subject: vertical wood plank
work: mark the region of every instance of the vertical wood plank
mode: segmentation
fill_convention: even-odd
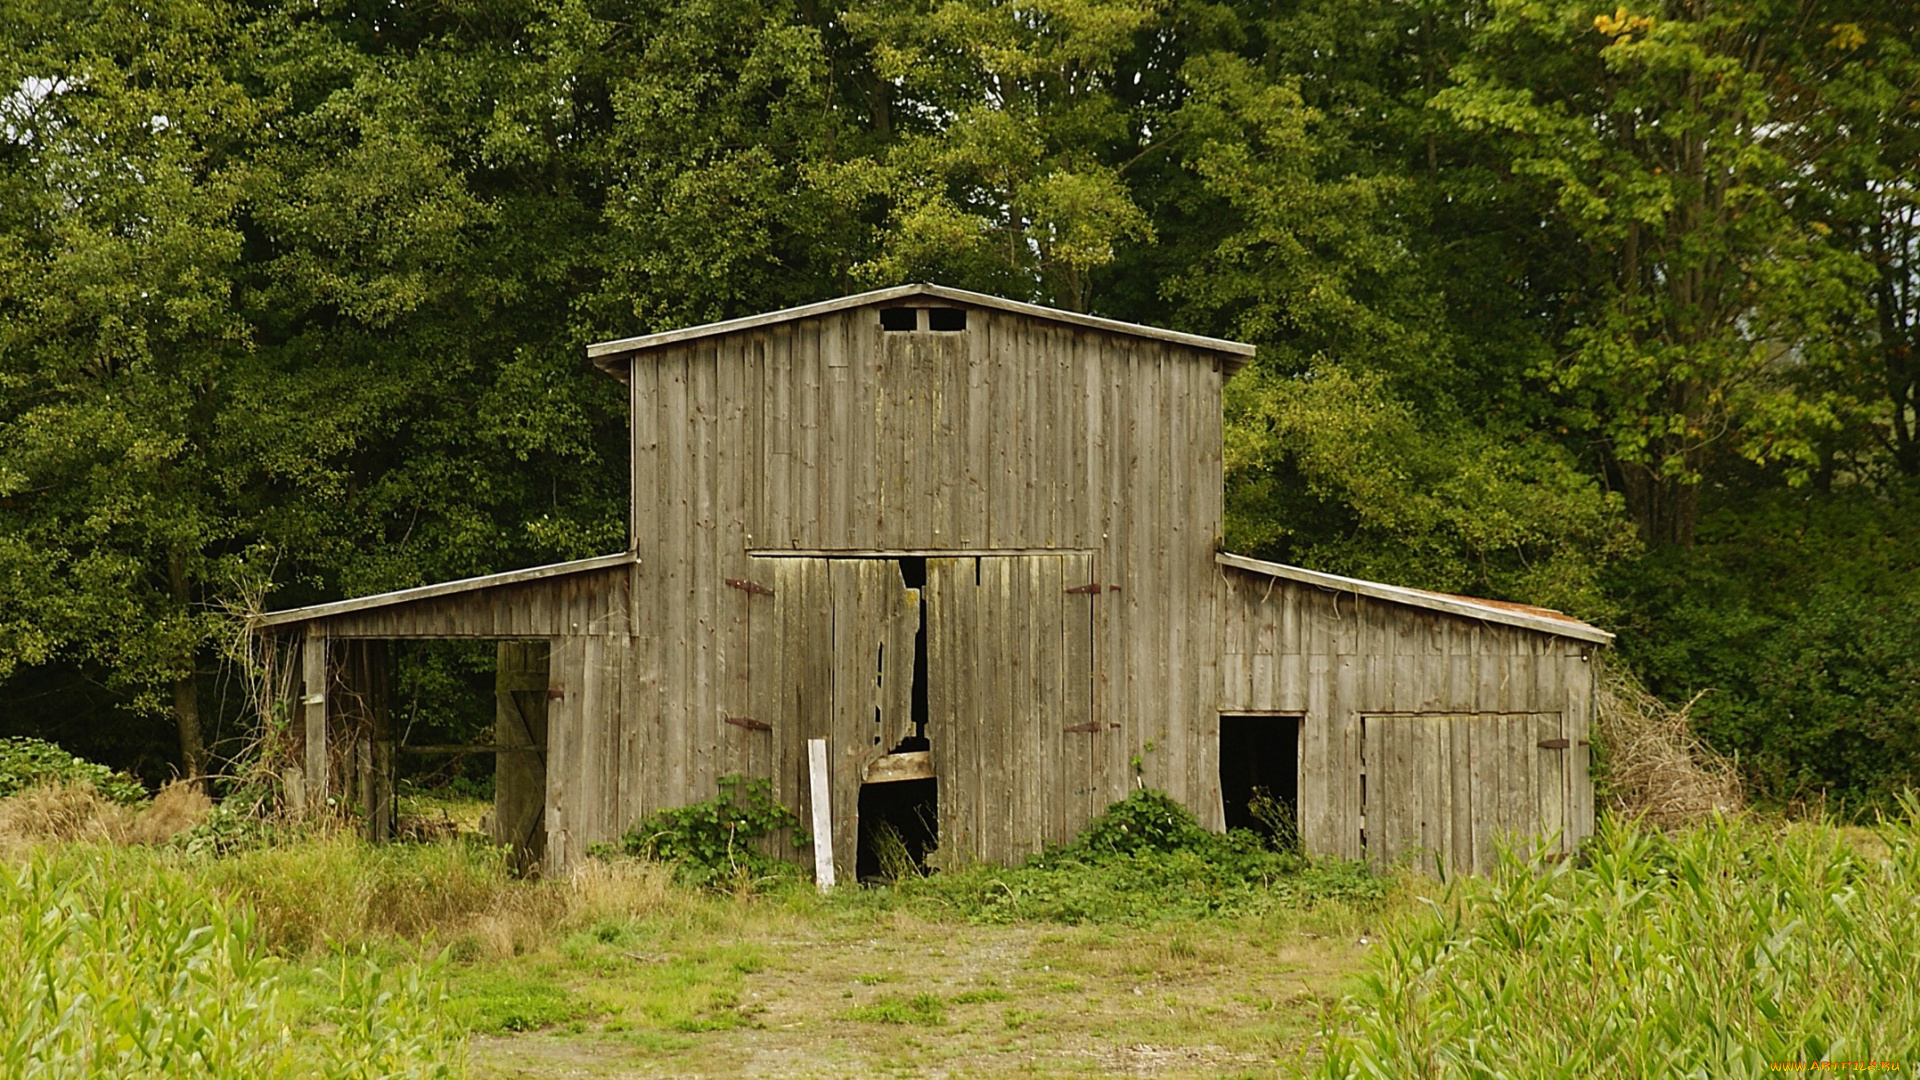
[[[852,421],[854,387],[847,365],[849,361],[842,346],[843,323],[830,317],[805,321],[795,327],[796,361],[800,368],[797,411],[804,415],[795,502],[800,547],[837,549],[851,546],[853,495],[850,487],[851,447],[846,443],[847,427]]]
[[[1111,730],[1094,712],[1094,610],[1106,594],[1069,596],[1062,593],[1063,617],[1061,621],[1062,686],[1065,696],[1060,790],[1063,804],[1062,823],[1056,838],[1062,842],[1070,841],[1105,807],[1098,798],[1104,786],[1096,771],[1098,752],[1111,739]],[[1085,554],[1074,554],[1063,558],[1062,587],[1093,582],[1093,559]],[[1092,731],[1085,735],[1064,733],[1064,728],[1091,725]]]
[[[325,813],[329,794],[330,765],[328,739],[328,714],[330,696],[327,631],[322,624],[310,624],[302,641],[303,707],[305,732],[306,802],[315,813]]]

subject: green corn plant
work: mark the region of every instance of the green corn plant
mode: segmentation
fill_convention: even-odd
[[[1605,821],[1578,864],[1510,852],[1488,878],[1456,880],[1389,934],[1328,1042],[1317,1072],[1324,1077],[1755,1076],[1774,1062],[1913,1061],[1920,1057],[1920,867],[1920,803],[1909,793],[1899,815],[1879,822],[1876,844],[1852,845],[1840,830],[1823,826],[1774,827],[1723,818],[1674,834],[1644,831],[1631,822]]]
[[[37,857],[22,866],[0,865],[0,1075],[28,1080],[60,1080],[109,1076],[139,1080],[178,1077],[239,1080],[453,1077],[464,1065],[459,1037],[439,1016],[439,1001],[415,970],[397,977],[363,956],[338,957],[337,991],[315,1016],[289,991],[282,964],[259,943],[250,912],[228,906],[181,873],[108,850],[81,850]]]

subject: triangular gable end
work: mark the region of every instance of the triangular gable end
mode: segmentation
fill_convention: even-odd
[[[768,313],[588,345],[588,356],[596,366],[624,382],[627,366],[644,352],[662,347],[710,337],[727,335],[861,307],[876,306],[920,297],[959,305],[1000,310],[1039,319],[1118,334],[1176,344],[1219,355],[1223,374],[1229,377],[1243,366],[1256,351],[1252,345],[1065,311],[949,287],[930,284],[910,284],[862,293]]]

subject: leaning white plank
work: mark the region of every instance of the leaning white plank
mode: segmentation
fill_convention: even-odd
[[[829,891],[835,883],[830,808],[830,771],[828,765],[827,740],[820,738],[808,739],[808,749],[811,789],[812,826],[817,886],[822,893]]]

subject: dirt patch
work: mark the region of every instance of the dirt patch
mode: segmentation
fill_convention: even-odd
[[[1278,922],[1186,923],[1145,927],[979,927],[923,922],[895,913],[875,919],[743,919],[735,925],[666,929],[643,950],[615,941],[612,963],[601,942],[567,945],[570,960],[544,969],[585,1003],[583,1019],[535,1033],[474,1037],[476,1074],[494,1078],[815,1077],[898,1075],[941,1077],[1106,1075],[1174,1078],[1284,1075],[1314,1050],[1315,1032],[1366,956],[1356,937]],[[647,1020],[667,982],[686,979],[697,954],[713,969],[715,935],[723,936],[738,977],[719,997],[735,1000],[725,1019],[702,1031],[704,1012],[663,1025]]]

